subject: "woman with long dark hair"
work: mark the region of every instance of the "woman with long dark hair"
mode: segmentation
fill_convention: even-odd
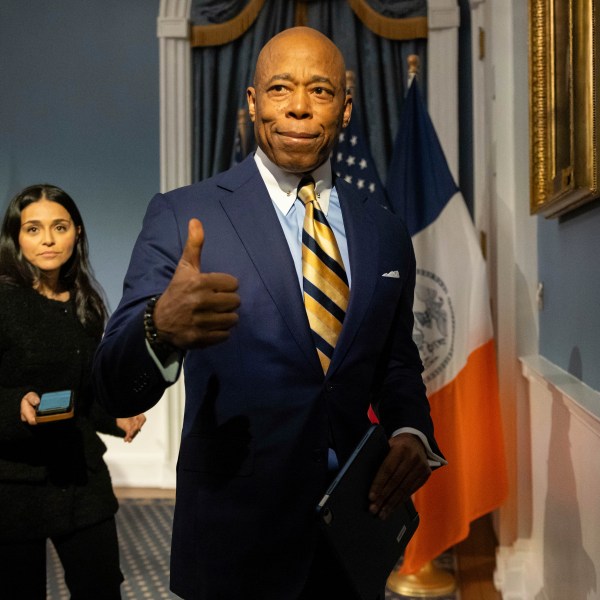
[[[77,206],[68,194],[54,185],[33,185],[16,195],[7,208],[0,233],[0,570],[0,590],[8,597],[34,599],[46,598],[46,540],[51,539],[62,562],[72,599],[118,599],[123,578],[119,565],[118,543],[114,515],[118,507],[103,454],[107,449],[96,432],[110,433],[131,442],[145,421],[144,414],[122,419],[111,418],[93,399],[89,380],[93,355],[103,331],[107,313],[100,288],[91,272],[84,224]],[[41,419],[41,397],[58,391],[73,399],[69,410]]]

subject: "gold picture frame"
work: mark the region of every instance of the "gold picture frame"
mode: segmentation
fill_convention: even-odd
[[[529,0],[530,140],[530,212],[548,217],[557,217],[599,197],[598,183],[599,175],[598,153],[599,143],[598,111],[600,107],[598,95],[600,80],[599,61],[595,54],[600,50],[598,16],[595,0]]]

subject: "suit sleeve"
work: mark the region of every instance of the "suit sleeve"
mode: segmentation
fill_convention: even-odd
[[[163,195],[157,194],[151,201],[144,219],[142,230],[135,244],[125,280],[123,297],[117,309],[110,319],[95,356],[93,371],[93,382],[97,399],[111,415],[122,417],[134,416],[148,410],[158,402],[168,385],[146,347],[143,317],[146,304],[151,297],[162,293],[172,278],[183,249],[179,226],[170,204]]]

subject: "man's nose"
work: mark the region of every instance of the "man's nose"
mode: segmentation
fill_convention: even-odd
[[[288,107],[288,116],[298,119],[305,119],[310,117],[312,113],[309,96],[307,91],[302,89],[297,89],[292,93]]]

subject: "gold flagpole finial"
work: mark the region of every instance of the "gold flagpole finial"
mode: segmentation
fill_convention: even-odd
[[[409,55],[407,60],[408,64],[409,74],[418,74],[420,65],[420,60],[417,54],[412,54],[410,55]]]
[[[356,84],[356,77],[355,72],[351,70],[347,70],[346,73],[346,85],[347,93],[354,94],[354,92]]]
[[[410,54],[407,59],[408,67],[408,85],[410,85],[419,72],[420,62],[418,55],[414,54]]]

